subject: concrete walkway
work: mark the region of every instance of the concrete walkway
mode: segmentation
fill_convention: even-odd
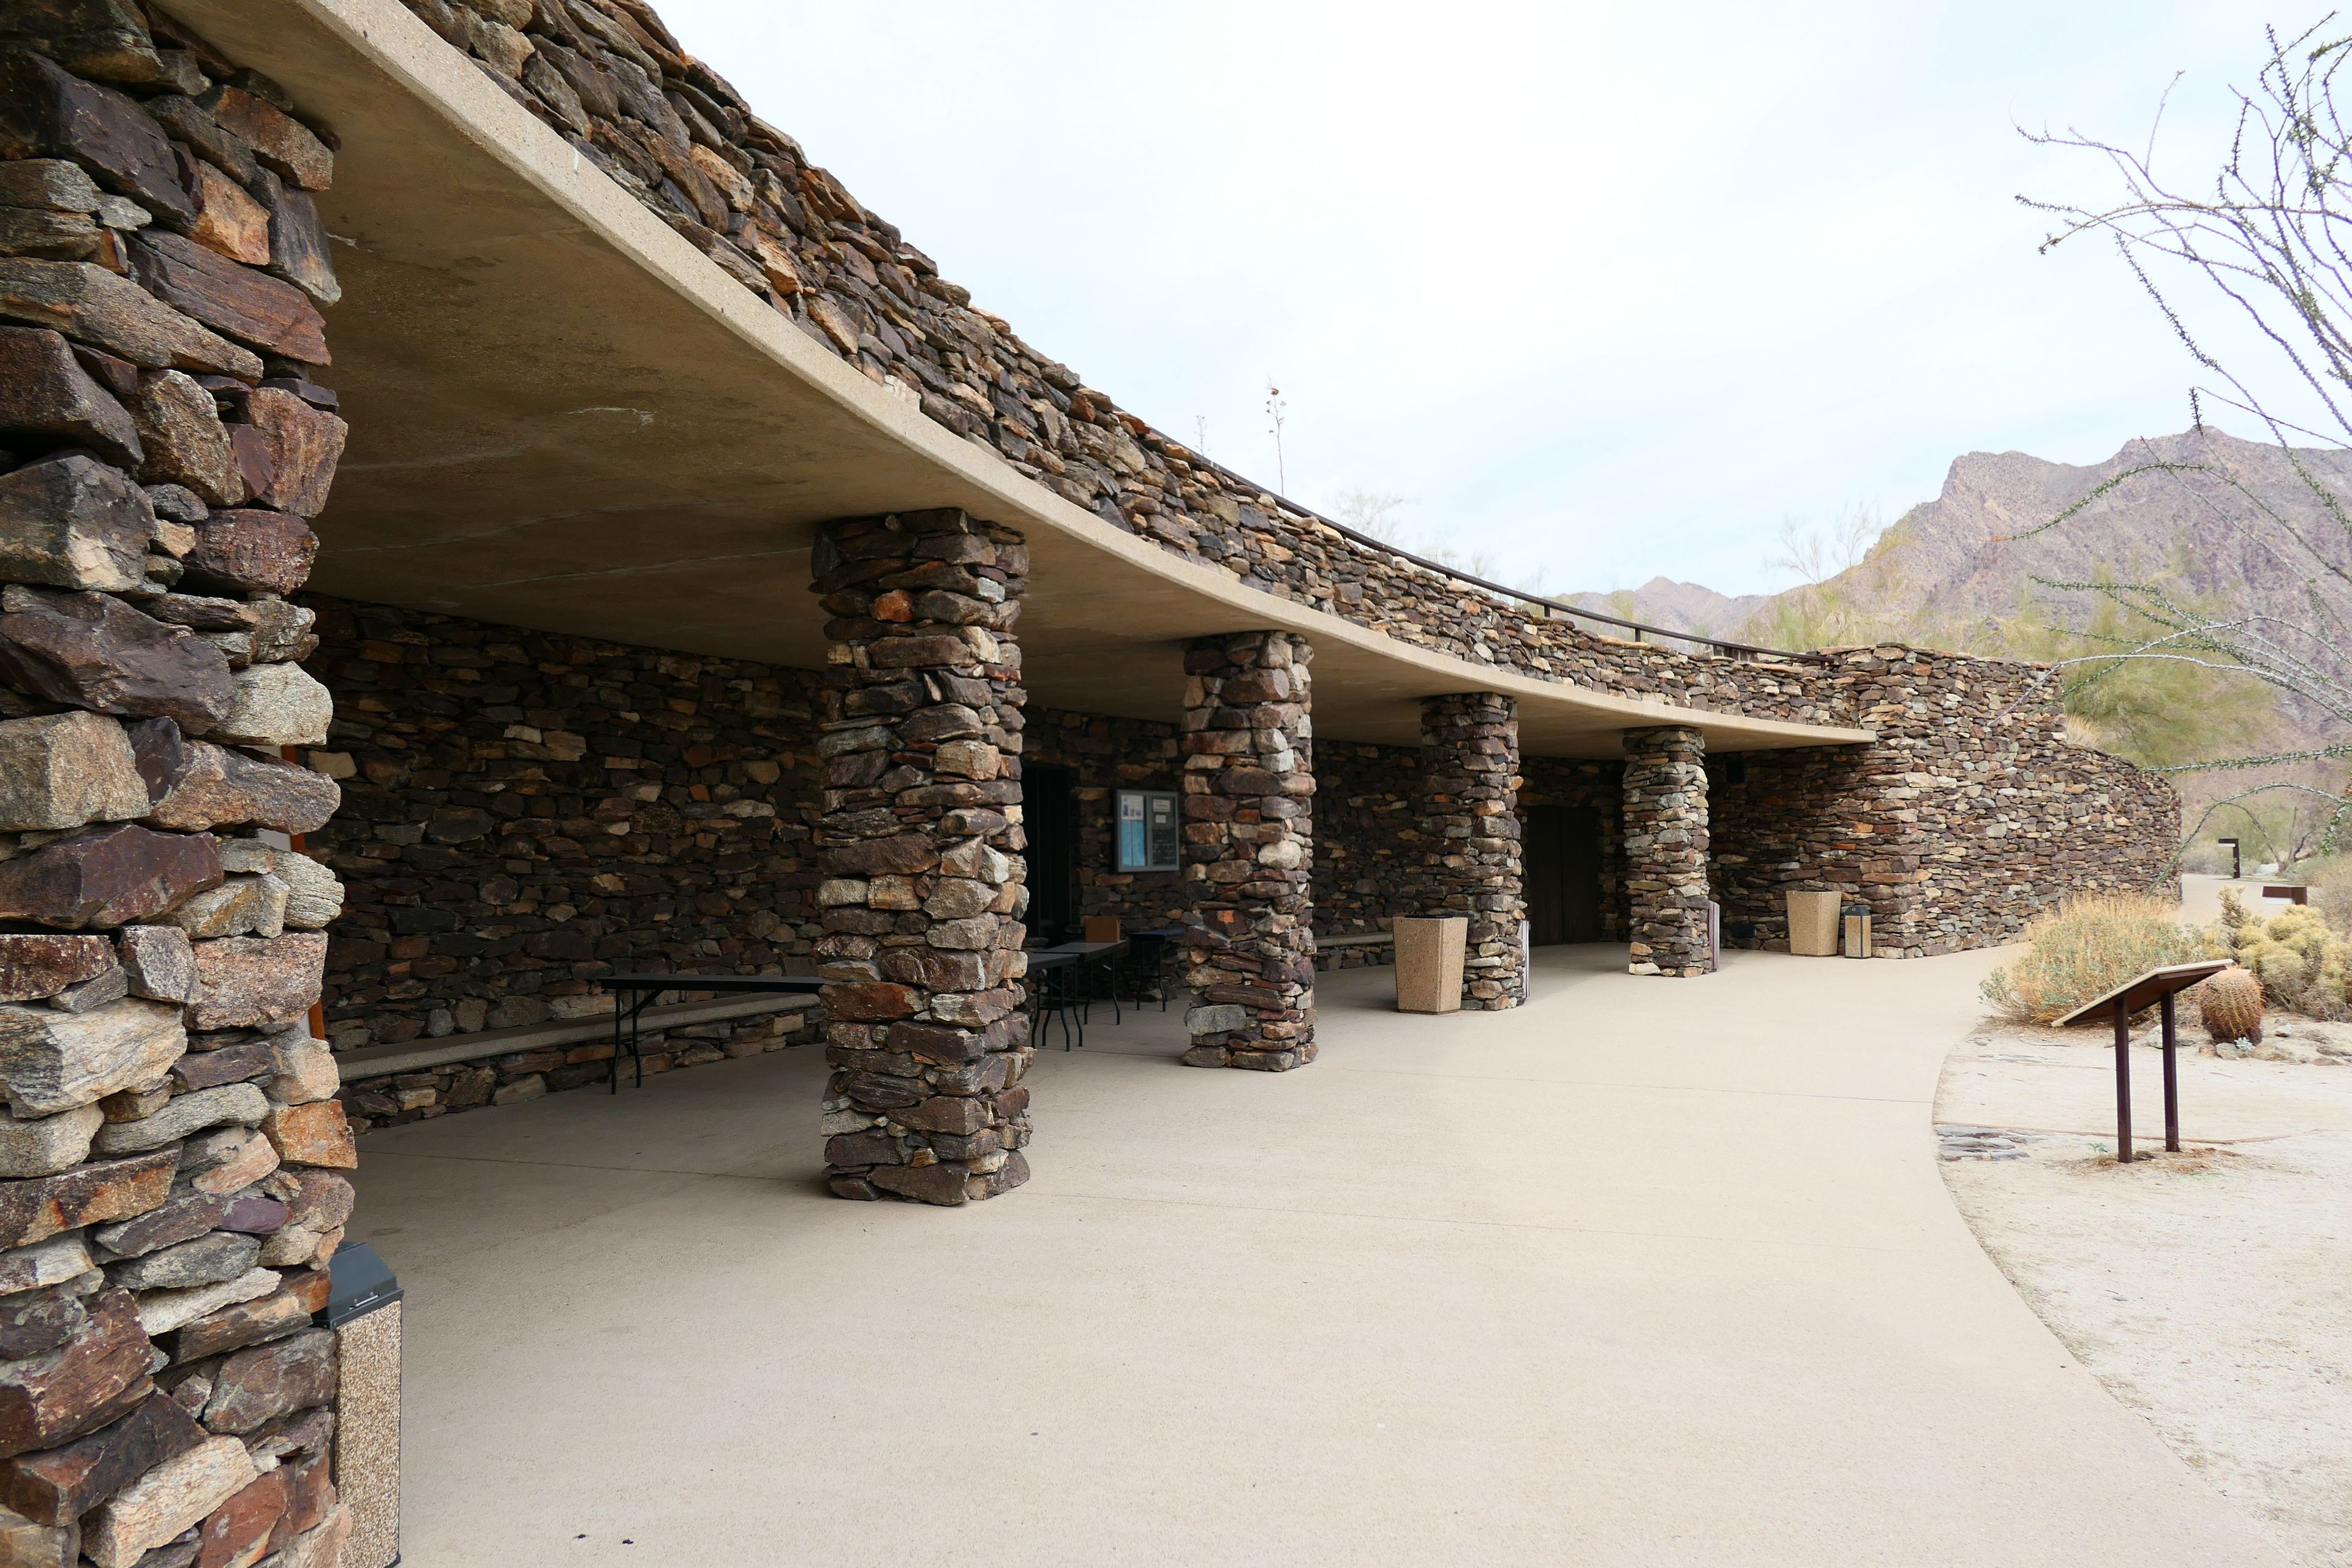
[[[1034,1181],[1000,1202],[956,1212],[829,1200],[814,1184],[820,1059],[810,1050],[689,1070],[618,1097],[585,1092],[375,1134],[364,1142],[359,1222],[410,1287],[407,1563],[989,1564],[2280,1564],[2272,1548],[2064,1353],[1978,1248],[1938,1180],[1929,1109],[1946,1049],[1970,1029],[1987,956],[1867,963],[1733,953],[1720,975],[1689,982],[1625,977],[1617,949],[1539,952],[1535,1003],[1516,1014],[1423,1018],[1385,1010],[1386,969],[1325,977],[1322,1061],[1281,1078],[1174,1066],[1175,1013],[1090,1032],[1090,1050],[1040,1058]]]

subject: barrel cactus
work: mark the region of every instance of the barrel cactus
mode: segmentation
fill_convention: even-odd
[[[2263,1034],[2263,996],[2262,985],[2253,973],[2245,969],[2234,967],[2219,973],[2198,986],[2194,993],[2199,1004],[2200,1018],[2210,1037],[2218,1041],[2261,1041]]]

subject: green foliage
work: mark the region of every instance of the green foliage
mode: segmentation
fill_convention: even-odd
[[[2067,715],[2094,744],[2144,767],[2169,767],[2244,750],[2244,738],[2271,727],[2276,716],[2276,695],[2258,679],[2184,659],[2135,657],[2135,651],[2161,636],[2162,629],[2114,596],[2098,595],[2086,625],[2078,630],[2059,626],[2029,603],[2017,616],[1988,629],[1975,651],[2053,663],[2078,660],[2066,669],[2063,701]],[[2158,580],[2173,587],[2173,573]],[[2176,602],[2187,596],[2174,588]]]
[[[1902,552],[1909,536],[1908,519],[1884,528],[1869,510],[1857,508],[1825,522],[1809,525],[1790,517],[1783,520],[1770,566],[1798,574],[1800,585],[1780,595],[1744,624],[1737,637],[1760,646],[1802,651],[1892,642],[1918,643],[1922,628],[1889,612],[1887,606],[1900,596]]]
[[[2098,894],[2074,898],[2031,921],[2024,934],[2031,950],[2016,962],[1994,972],[1983,984],[1982,995],[2000,1015],[2013,1021],[2049,1024],[2148,969],[2209,956],[2213,940],[2179,921],[2177,906],[2166,900],[2139,894]]]

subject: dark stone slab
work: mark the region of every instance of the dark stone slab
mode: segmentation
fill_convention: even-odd
[[[310,574],[318,550],[318,539],[301,518],[276,510],[243,510],[215,512],[199,529],[199,542],[184,559],[184,587],[242,594],[259,590],[286,595],[299,588]],[[331,479],[331,460],[326,476]]]
[[[22,49],[0,50],[0,155],[14,157],[47,155],[69,158],[93,174],[100,184],[163,215],[183,220],[194,218],[194,204],[182,181],[176,153],[160,127],[127,95],[77,78],[49,59]]]
[[[219,1365],[204,1413],[204,1423],[212,1431],[241,1435],[250,1432],[280,1416],[332,1401],[337,1384],[336,1340],[331,1331],[313,1330],[234,1353]]]
[[[6,1381],[0,1381],[0,1458],[9,1458],[58,1445],[115,1418],[144,1394],[150,1356],[149,1340],[140,1326],[131,1297],[124,1290],[108,1290],[89,1304],[88,1316],[63,1347],[48,1355],[14,1365]]]
[[[18,1455],[0,1464],[0,1501],[24,1516],[53,1525],[79,1518],[164,1461],[196,1446],[207,1436],[201,1426],[166,1394],[148,1395],[121,1418],[61,1447]]]
[[[167,716],[192,732],[209,729],[230,711],[236,693],[227,659],[215,646],[187,631],[152,619],[109,595],[41,590],[11,584],[0,600],[0,672],[25,690],[64,703],[125,717]]]
[[[176,234],[150,230],[140,233],[131,243],[132,264],[141,283],[162,300],[234,340],[310,364],[330,363],[320,315],[309,297],[299,289]]]
[[[37,437],[83,446],[110,462],[132,468],[143,460],[143,451],[130,414],[118,400],[88,374],[61,333],[43,329],[0,327],[0,435]]]
[[[210,836],[162,833],[122,823],[57,842],[13,860],[0,862],[0,919],[19,919],[68,930],[131,924],[164,912],[192,894],[219,884],[224,878],[217,844]]]

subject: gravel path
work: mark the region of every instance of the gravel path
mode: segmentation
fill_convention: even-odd
[[[2134,1049],[2135,1126],[2158,1156],[2121,1167],[2114,1162],[2112,1048],[2102,1036],[1989,1025],[1948,1058],[1936,1110],[1948,1185],[1981,1243],[2038,1314],[2105,1385],[2299,1563],[2352,1566],[2352,1060],[2318,1058],[2314,1045],[2352,1044],[2352,1030],[2293,1025],[2280,1046],[2305,1060],[2228,1060],[2181,1050],[2182,1153],[2162,1154],[2158,1052],[2147,1044]]]

